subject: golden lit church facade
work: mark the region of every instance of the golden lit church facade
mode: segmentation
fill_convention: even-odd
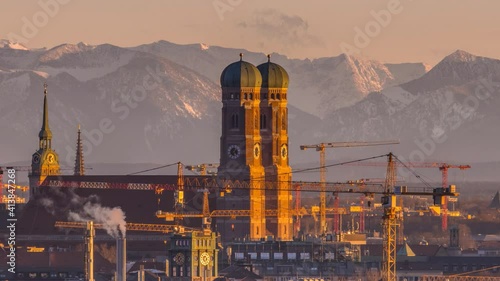
[[[291,241],[293,237],[292,218],[290,211],[292,196],[289,185],[292,176],[288,153],[288,122],[287,93],[289,78],[285,69],[279,65],[270,61],[269,55],[268,61],[257,66],[243,60],[240,53],[240,60],[229,65],[223,70],[220,80],[222,91],[222,133],[220,143],[220,164],[218,175],[221,179],[242,180],[249,182],[250,190],[233,190],[231,195],[219,198],[217,202],[217,209],[250,210],[250,218],[240,217],[229,219],[217,219],[217,229],[227,241],[237,238],[241,238],[241,233],[247,233],[250,240],[260,240],[272,234],[278,240]],[[270,217],[266,215],[266,210],[277,210],[277,216]],[[273,189],[266,188],[263,182],[274,183]]]

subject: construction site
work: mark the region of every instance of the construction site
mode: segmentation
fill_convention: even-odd
[[[320,160],[313,166],[302,169],[291,169],[289,153],[287,92],[289,80],[286,70],[269,59],[257,66],[245,61],[240,53],[240,59],[226,67],[221,74],[222,115],[219,162],[186,165],[176,159],[169,164],[156,168],[177,167],[177,173],[169,175],[140,175],[155,169],[124,175],[86,175],[80,128],[77,134],[75,167],[66,174],[59,164],[59,157],[52,145],[52,133],[49,127],[49,102],[48,86],[44,87],[42,127],[39,134],[39,146],[33,155],[30,167],[0,167],[0,176],[5,176],[8,171],[29,171],[29,186],[16,185],[16,273],[12,274],[2,267],[0,273],[0,280],[140,280],[205,281],[221,280],[309,281],[340,280],[425,281],[500,281],[500,249],[471,252],[462,247],[460,222],[464,217],[454,206],[460,196],[460,186],[448,180],[449,169],[467,171],[472,165],[438,162],[404,162],[393,153],[327,164],[326,151],[347,148],[397,145],[399,140],[379,140],[309,144],[299,145],[301,150],[317,152]],[[385,171],[385,178],[369,178],[335,182],[326,181],[326,169],[337,166],[353,169],[360,167],[382,167]],[[425,181],[413,185],[398,178],[398,170],[404,170],[419,178],[418,169],[433,169],[440,172],[441,184],[430,184]],[[446,233],[449,239],[440,245],[410,239],[408,227]],[[293,181],[293,173],[317,171],[320,176],[317,181]],[[3,191],[2,218],[7,220],[9,197]],[[3,251],[9,251],[8,233],[0,232]],[[405,205],[406,200],[426,203],[411,208]],[[2,179],[3,189],[7,188],[6,179]],[[187,170],[197,175],[184,175]]]

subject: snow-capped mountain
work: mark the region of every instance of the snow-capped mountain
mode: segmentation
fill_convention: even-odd
[[[458,51],[446,57],[425,75],[407,83],[369,94],[366,98],[352,106],[332,112],[325,120],[323,131],[328,138],[358,140],[383,139],[400,139],[403,145],[398,148],[409,158],[418,161],[433,159],[442,159],[455,160],[474,159],[484,161],[494,161],[500,158],[500,151],[494,147],[500,142],[500,132],[495,129],[500,119],[498,108],[500,104],[500,60],[486,58],[472,55],[463,51]]]
[[[8,40],[4,39],[0,39],[0,48],[6,48],[20,50],[29,50],[25,46],[19,43],[12,42]]]
[[[342,54],[336,57],[332,57],[309,60],[290,59],[285,56],[277,54],[271,54],[271,60],[283,66],[290,75],[289,98],[290,104],[304,111],[323,118],[328,112],[351,105],[361,100],[370,92],[379,91],[389,86],[400,84],[422,76],[428,70],[422,63],[393,64],[384,65],[380,62],[372,60],[366,60]],[[245,60],[257,65],[266,61],[266,54],[251,52],[241,49],[224,48],[215,46],[208,46],[204,44],[179,45],[164,41],[160,41],[150,44],[138,46],[133,49],[161,56],[193,70],[209,78],[216,83],[219,83],[220,74],[225,66],[238,59],[238,54],[243,52]]]
[[[10,43],[0,46],[0,126],[6,130],[1,139],[1,163],[16,161],[28,161],[37,147],[37,136],[41,123],[44,81],[48,83],[50,124],[54,137],[53,145],[59,154],[63,166],[72,167],[77,125],[81,124],[85,142],[86,162],[127,162],[170,163],[181,161],[187,163],[218,162],[221,115],[219,76],[224,67],[237,59],[240,52],[244,52],[244,59],[257,65],[267,60],[264,54],[200,44],[182,45],[162,41],[132,48],[123,48],[111,45],[64,44],[50,49],[27,50],[11,48]],[[410,160],[453,160],[498,161],[500,153],[496,148],[500,135],[494,128],[499,121],[500,61],[471,55],[463,51],[456,51],[430,70],[423,63],[386,64],[345,55],[311,60],[290,59],[278,54],[272,54],[271,60],[281,64],[290,74],[289,100],[290,152],[292,163],[317,161],[317,153],[299,152],[298,145],[322,142],[398,139],[402,142],[398,146],[370,148],[370,155],[393,151]],[[367,150],[336,150],[334,158],[366,156]],[[426,159],[417,159],[421,154]]]
[[[2,163],[28,160],[37,147],[37,135],[41,125],[44,81],[48,83],[48,92],[50,125],[54,135],[53,145],[65,166],[72,166],[74,154],[77,125],[81,123],[87,162],[150,162],[161,163],[183,161],[188,163],[217,162],[219,158],[219,144],[221,119],[220,86],[197,72],[156,55],[106,44],[95,46],[80,44],[65,44],[46,50],[26,50],[0,49],[0,100],[0,126],[10,131],[2,137]],[[289,119],[316,122],[317,118],[291,107]],[[290,127],[292,135],[307,137],[305,123],[295,122]],[[4,149],[9,146],[16,149]]]
[[[2,162],[28,159],[37,146],[37,133],[40,128],[43,97],[43,82],[48,82],[49,115],[51,128],[54,134],[54,146],[67,166],[72,166],[77,124],[81,122],[84,135],[87,139],[88,159],[92,161],[124,162],[128,161],[160,163],[190,154],[196,160],[193,148],[199,149],[200,138],[207,142],[210,147],[217,147],[220,132],[218,119],[219,109],[219,87],[208,79],[186,68],[160,57],[108,45],[94,46],[65,44],[39,53],[31,70],[19,70],[24,66],[7,65],[7,70],[0,72],[0,126],[9,130],[2,139]],[[202,151],[200,158],[218,158],[218,152]],[[22,60],[28,61],[33,55],[28,51],[17,55]]]

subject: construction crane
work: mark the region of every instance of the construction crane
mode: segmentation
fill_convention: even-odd
[[[156,214],[157,218],[165,219],[165,221],[174,221],[185,218],[203,218],[203,229],[208,228],[210,224],[211,218],[224,217],[236,218],[237,217],[249,217],[252,211],[248,210],[216,210],[210,211],[208,197],[209,193],[208,189],[200,190],[203,194],[203,203],[202,212],[166,212],[158,210]],[[303,207],[299,209],[291,210],[291,214],[296,217],[309,216],[315,216],[317,212],[312,206],[309,210]],[[347,210],[344,208],[334,209],[336,208],[326,208],[326,214],[346,214]],[[278,209],[265,209],[265,217],[274,217],[278,216]]]
[[[14,193],[17,193],[17,191],[25,192],[30,188],[27,186],[23,186],[16,184],[16,180],[9,179],[8,183],[3,183],[3,175],[4,171],[3,168],[8,171],[14,167],[0,167],[0,204],[12,204],[14,200],[15,204],[21,204],[26,203],[26,198],[19,196],[13,196]],[[5,189],[5,194],[4,192]]]
[[[215,175],[218,173],[215,171],[209,171],[208,168],[216,169],[219,165],[218,163],[201,163],[203,164],[191,165],[186,165],[185,168],[186,169],[190,171],[195,171],[199,173],[200,175],[205,176],[208,174]]]
[[[129,231],[157,232],[166,233],[181,233],[188,232],[199,231],[199,229],[181,226],[177,225],[159,224],[154,224],[132,223],[126,223],[126,230]],[[82,229],[86,228],[86,222],[74,222],[56,221],[55,227],[60,228],[65,228]],[[107,226],[103,224],[98,224],[94,224],[94,229],[106,229]]]
[[[384,193],[382,197],[382,205],[384,209],[383,222],[384,241],[383,248],[382,273],[382,281],[396,281],[396,241],[397,236],[396,232],[402,207],[397,205],[397,196],[404,195],[433,196],[434,204],[442,204],[446,196],[457,196],[459,195],[454,185],[447,187],[432,188],[432,191],[416,192],[410,192],[407,187],[395,187],[396,175],[396,165],[394,161],[394,156],[391,152],[388,156],[388,161],[386,179],[384,189]]]
[[[364,203],[367,198],[370,200],[374,198],[369,198],[364,194],[360,194],[360,200],[359,217],[359,232],[364,234],[365,230],[365,212]],[[368,178],[364,179],[360,179],[355,181],[348,181],[354,183],[361,184],[361,188],[365,183],[385,183],[386,179],[384,178]],[[369,202],[369,205],[371,205],[371,202]]]
[[[382,268],[383,281],[396,281],[396,244],[398,220],[401,213],[402,206],[398,206],[397,201],[398,196],[432,196],[434,200],[434,204],[440,204],[446,196],[459,196],[455,186],[443,187],[430,187],[410,188],[403,186],[395,186],[396,178],[396,166],[393,155],[391,152],[388,156],[387,174],[385,182],[382,189],[380,184],[365,184],[361,185],[352,183],[318,183],[296,182],[296,184],[301,186],[302,190],[317,191],[321,192],[324,190],[335,194],[346,193],[351,193],[364,194],[365,196],[372,197],[376,194],[382,195],[382,205],[384,209],[383,222],[384,238]],[[207,217],[208,211],[208,197],[206,190],[205,195],[203,213],[195,212],[172,213],[157,211],[157,217],[173,220],[176,216],[193,217]],[[250,210],[215,210],[210,213],[210,217],[227,217],[250,216]],[[266,216],[277,216],[277,210],[266,210]],[[274,183],[265,181],[264,188],[276,188]],[[236,188],[235,182],[230,181],[224,182],[233,189]],[[238,188],[248,188],[248,186],[242,185]],[[312,208],[310,215],[314,214]],[[332,209],[337,214],[338,210]],[[210,181],[204,181],[206,185]]]
[[[462,170],[470,169],[472,167],[469,165],[452,165],[444,163],[435,163],[440,165],[438,167],[442,174],[442,186],[443,188],[448,186],[448,169],[452,168],[456,168]],[[443,202],[441,206],[441,210],[442,216],[441,214],[442,222],[442,230],[445,231],[448,229],[448,221],[447,217],[448,203],[448,197],[444,197],[444,198]]]
[[[324,143],[309,145],[301,145],[300,148],[301,150],[305,150],[309,148],[313,148],[320,153],[320,182],[325,184],[326,180],[326,148],[354,147],[373,146],[395,144],[399,144],[399,141],[393,140],[389,141],[384,141],[362,142],[338,142]],[[325,235],[326,232],[326,191],[323,185],[320,195],[320,232]],[[334,232],[339,235],[339,217],[337,214],[334,218]],[[339,202],[338,196],[335,195],[334,205],[338,208]]]
[[[448,186],[448,169],[455,169],[466,170],[471,168],[471,166],[466,164],[454,165],[446,163],[434,162],[415,162],[399,163],[394,164],[398,167],[415,168],[437,168],[441,171],[442,175],[442,187],[444,188]],[[449,198],[445,197],[442,203],[441,208],[442,230],[445,231],[448,229],[447,207]],[[364,166],[386,166],[386,163],[382,162],[359,162],[355,163],[349,163],[345,165]]]

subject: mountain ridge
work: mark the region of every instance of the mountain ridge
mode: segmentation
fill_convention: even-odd
[[[164,163],[182,160],[188,163],[217,162],[221,122],[220,86],[218,80],[223,68],[238,59],[238,52],[245,52],[244,59],[256,64],[266,61],[264,53],[254,53],[243,50],[197,44],[186,46],[161,40],[160,44],[148,44],[127,48],[106,44],[93,46],[83,43],[57,46],[51,49],[19,50],[0,47],[0,97],[4,102],[0,104],[0,125],[12,132],[2,138],[2,146],[14,148],[2,151],[3,162],[29,159],[37,144],[37,136],[40,125],[44,81],[49,84],[49,104],[51,128],[54,134],[54,146],[67,165],[72,166],[77,124],[81,122],[90,151],[86,160],[93,162],[149,162]],[[291,76],[289,92],[290,155],[302,161],[317,161],[317,154],[301,152],[297,146],[304,144],[338,141],[370,141],[396,138],[401,140],[402,145],[366,150],[337,150],[334,156],[356,158],[370,152],[383,154],[391,150],[409,159],[415,150],[429,159],[458,160],[477,157],[478,161],[494,161],[500,157],[494,148],[500,137],[493,128],[500,119],[496,109],[500,106],[495,82],[500,80],[500,60],[470,55],[463,51],[457,51],[446,57],[429,71],[424,63],[385,64],[374,60],[367,60],[345,55],[311,60],[289,59],[284,55],[272,54],[271,60],[282,65]],[[487,101],[479,100],[479,106],[469,114],[464,108],[465,101],[476,95],[476,89],[491,79],[494,89]],[[417,144],[429,140],[434,141],[434,151],[429,155]],[[109,119],[114,128],[111,133],[103,133],[99,126],[100,122]],[[445,144],[436,143],[434,139],[445,134],[448,138]],[[103,140],[93,142],[101,133]]]

